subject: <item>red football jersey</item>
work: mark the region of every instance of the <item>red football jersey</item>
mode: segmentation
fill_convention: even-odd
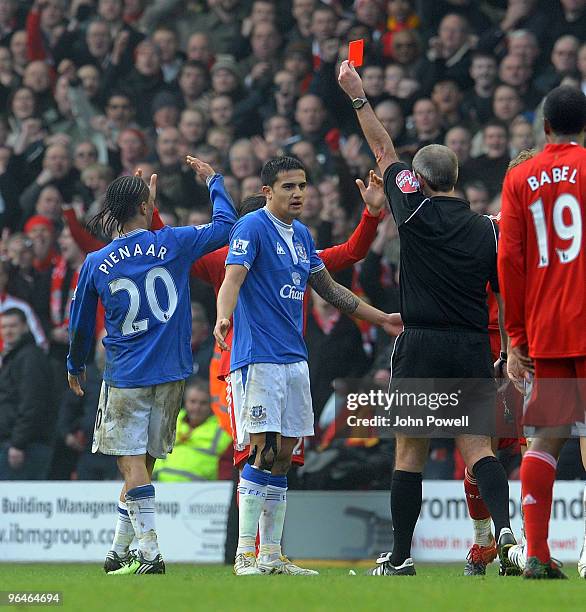
[[[500,288],[504,298],[506,328],[513,346],[528,344],[530,357],[539,358],[560,358],[586,355],[586,335],[584,329],[586,311],[586,149],[576,144],[548,144],[541,153],[508,172],[503,185],[498,262]]]

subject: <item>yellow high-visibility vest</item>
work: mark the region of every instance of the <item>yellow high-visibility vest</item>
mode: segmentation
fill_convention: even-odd
[[[186,419],[186,411],[182,408],[178,417],[176,439],[174,450],[166,459],[157,461],[155,465],[154,478],[162,482],[185,482],[207,480],[214,480],[218,478],[219,460],[223,454],[232,442],[231,438],[221,427],[216,416],[212,414],[202,424],[192,429]]]

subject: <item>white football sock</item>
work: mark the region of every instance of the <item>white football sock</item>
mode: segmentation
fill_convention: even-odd
[[[149,484],[133,488],[126,493],[126,502],[130,519],[138,540],[139,549],[145,560],[152,560],[159,554],[159,550],[155,525],[155,490],[153,485]]]
[[[118,516],[111,550],[115,552],[120,556],[125,556],[128,552],[130,546],[133,540],[135,535],[133,526],[128,514],[128,509],[126,503],[119,501],[118,504]]]
[[[286,512],[286,504],[287,480],[286,476],[280,476],[276,477],[271,477],[267,487],[266,498],[259,521],[260,543],[260,549],[259,553],[263,562],[277,560],[281,555],[281,543]]]
[[[488,546],[492,543],[493,539],[492,528],[492,522],[490,517],[485,519],[473,519],[474,535],[474,543],[483,546]]]
[[[246,464],[242,472],[238,486],[239,506],[239,534],[237,551],[236,555],[249,552],[254,553],[259,520],[266,498],[267,484],[269,479],[270,473]]]

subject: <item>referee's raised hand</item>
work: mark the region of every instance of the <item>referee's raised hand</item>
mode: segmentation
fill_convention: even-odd
[[[365,97],[365,93],[363,87],[361,78],[353,65],[348,60],[344,60],[341,65],[338,80],[340,86],[348,96],[352,99],[363,97]]]

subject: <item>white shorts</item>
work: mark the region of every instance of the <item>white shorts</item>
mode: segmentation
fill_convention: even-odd
[[[301,437],[314,435],[314,418],[311,398],[308,366],[306,361],[287,364],[254,363],[234,371],[230,375],[233,405],[236,442],[240,445],[249,444],[249,434],[269,432],[276,432],[285,437]]]
[[[103,382],[96,417],[92,449],[93,453],[100,452],[107,455],[128,456],[148,454],[155,458],[163,459],[174,447],[177,418],[182,403],[184,380],[179,380],[147,387],[133,388],[118,388],[110,386]]]

